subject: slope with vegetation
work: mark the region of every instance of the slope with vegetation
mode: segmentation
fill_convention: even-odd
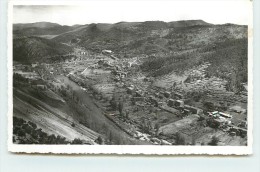
[[[29,63],[44,62],[52,62],[52,61],[51,57],[55,56],[59,56],[62,58],[60,59],[70,58],[66,55],[72,53],[73,49],[72,48],[68,46],[55,41],[37,37],[23,37],[21,38],[17,38],[13,40],[13,60],[16,61],[27,64]]]
[[[201,20],[189,20],[185,21],[166,22],[158,21],[134,22],[121,22],[113,24],[100,23],[81,26],[71,26],[70,31],[62,33],[50,40],[47,40],[34,37],[24,38],[14,40],[14,60],[28,62],[36,60],[40,60],[40,57],[68,54],[72,49],[61,43],[72,43],[85,48],[87,50],[99,53],[105,49],[111,50],[120,58],[129,58],[137,56],[145,55],[149,57],[144,62],[141,68],[146,75],[156,77],[165,75],[174,72],[181,75],[188,69],[206,62],[212,64],[206,71],[208,77],[215,76],[228,80],[229,84],[227,85],[230,90],[236,90],[237,85],[247,82],[247,27],[242,25],[227,24],[221,25],[215,25],[207,23]],[[58,27],[54,25],[38,28],[45,29],[48,33],[48,29]],[[55,61],[61,61],[69,57],[63,57],[61,58],[51,58]],[[19,29],[26,29],[31,28],[32,24],[26,27],[22,27]]]

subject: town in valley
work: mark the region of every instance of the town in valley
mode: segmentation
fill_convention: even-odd
[[[157,21],[106,23],[97,23],[82,25],[65,26],[54,23],[42,22],[22,24],[13,24],[13,144],[77,144],[100,145],[161,145],[226,146],[247,146],[248,88],[247,26],[232,24],[211,24],[201,20],[185,20],[170,22]]]

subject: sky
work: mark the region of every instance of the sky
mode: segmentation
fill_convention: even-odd
[[[123,21],[131,22],[144,21],[154,21],[158,20],[167,22],[171,21],[186,20],[193,20],[200,19],[213,24],[221,24],[230,23],[247,25],[249,21],[249,13],[252,8],[249,0],[206,0],[191,0],[193,1],[185,0],[179,1],[175,0],[167,1],[168,0],[160,1],[145,1],[86,1],[81,3],[75,1],[72,3],[65,4],[58,1],[43,1],[40,3],[29,3],[25,5],[17,3],[13,6],[13,23],[31,23],[43,21],[57,23],[63,25],[85,24],[96,23],[115,23]]]

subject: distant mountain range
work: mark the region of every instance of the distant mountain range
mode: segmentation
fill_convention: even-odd
[[[29,36],[36,35],[34,36],[41,35],[56,35],[73,30],[74,29],[81,26],[82,25],[68,26],[64,25],[64,26],[54,23],[46,22],[38,22],[36,23],[17,24],[14,24],[13,26],[13,30],[14,36]]]
[[[30,36],[35,35],[33,36],[40,35],[54,35],[56,36],[61,34],[64,33],[75,30],[76,29],[85,28],[89,25],[76,25],[70,26],[64,25],[60,25],[56,23],[46,22],[37,22],[35,23],[21,23],[13,24],[13,30],[14,36]],[[178,21],[166,23],[167,22],[158,21],[136,22],[121,22],[114,24],[101,23],[95,24],[91,24],[96,26],[100,31],[107,31],[113,28],[122,29],[128,29],[132,27],[140,27],[152,29],[160,29],[184,27],[203,25],[212,25],[201,20],[188,20],[186,21]]]
[[[120,58],[128,58],[145,55],[151,57],[146,60],[142,66],[142,70],[152,76],[157,76],[164,75],[173,71],[178,72],[182,72],[190,68],[195,65],[198,65],[206,61],[214,64],[208,69],[209,75],[225,75],[231,72],[232,68],[236,69],[243,81],[247,81],[247,26],[231,24],[214,25],[201,20],[187,20],[183,21],[166,22],[160,21],[132,22],[121,22],[113,24],[103,23],[96,23],[85,25],[63,26],[53,23],[44,22],[25,24],[14,24],[14,60],[29,62],[42,59],[48,56],[66,54],[73,51],[71,47],[64,45],[64,43],[71,43],[91,51],[99,53],[104,49],[112,50]]]
[[[47,22],[37,22],[35,23],[22,23],[14,24],[13,27],[14,30],[18,30],[28,28],[49,28],[53,27],[62,26],[60,25],[55,23]]]
[[[168,23],[160,21],[134,22],[122,22],[111,24],[102,23],[85,25],[63,26],[56,23],[45,22],[13,24],[14,52],[14,60],[21,61],[27,63],[36,60],[42,59],[42,57],[65,54],[72,52],[72,48],[66,46],[61,43],[69,43],[78,40],[79,45],[91,50],[98,51],[105,48],[111,49],[120,48],[127,45],[129,42],[129,47],[135,48],[135,43],[140,43],[141,39],[147,39],[147,37],[152,37],[156,35],[156,32],[164,34],[164,29],[168,30],[172,28],[178,28],[194,26],[207,26],[212,25],[200,20],[192,20],[190,21],[184,21],[170,22]]]

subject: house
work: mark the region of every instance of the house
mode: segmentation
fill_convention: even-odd
[[[178,110],[164,105],[160,105],[162,106],[159,106],[159,108],[165,110],[166,111],[174,114],[178,112]]]
[[[165,91],[164,94],[165,97],[168,98],[171,96],[171,93],[167,91]]]
[[[232,118],[232,115],[226,113],[220,112],[219,111],[219,115],[222,117],[227,118]]]
[[[184,101],[180,100],[176,100],[174,103],[175,108],[176,107],[180,107],[183,108],[184,106]]]
[[[32,85],[32,88],[35,88],[39,90],[45,90],[46,88],[46,86],[41,84],[36,84],[38,85]]]
[[[142,91],[141,90],[137,90],[136,92],[135,90],[135,96],[138,97],[142,97],[143,95]]]
[[[170,99],[168,101],[168,106],[173,107],[179,108],[183,108],[184,106],[184,102],[180,100],[176,100]]]
[[[231,126],[230,131],[229,129],[230,133],[233,132],[236,134],[234,135],[246,136],[247,134],[247,130],[246,129],[234,126]]]
[[[242,84],[243,88],[243,91],[248,92],[248,85],[246,84]]]
[[[171,99],[169,99],[167,104],[169,105],[167,106],[173,107],[174,105],[175,100]]]
[[[218,118],[214,119],[214,122],[219,124],[217,125],[224,124],[228,121],[226,119],[222,118]]]
[[[126,78],[128,73],[126,72],[120,71],[116,70],[118,71],[114,71],[114,74],[120,77],[121,78]]]
[[[109,55],[113,53],[111,50],[102,50],[102,52],[101,53],[105,55]]]
[[[180,93],[176,92],[175,92],[172,94],[172,98],[179,99],[183,99],[184,96]]]
[[[210,112],[208,113],[210,118],[211,117],[217,118],[218,116],[218,111],[213,111],[215,112]]]
[[[209,116],[211,117],[218,118],[232,118],[232,115],[225,113],[217,111],[213,111],[215,112],[209,112]]]
[[[191,111],[187,109],[183,109],[181,112],[181,114],[185,116],[192,115],[192,112]]]
[[[184,110],[187,109],[185,110],[190,110],[191,114],[198,114],[196,115],[201,114],[203,113],[203,110],[192,106],[186,105],[184,105]]]
[[[127,92],[128,94],[132,94],[134,90],[134,87],[127,87]]]
[[[164,92],[162,91],[160,91],[158,97],[161,99],[165,98],[164,97]]]
[[[116,70],[121,70],[121,66],[117,65],[115,65]]]
[[[97,69],[99,66],[97,63],[90,66],[92,69]]]
[[[120,75],[121,78],[126,78],[128,73],[126,72],[121,72]]]
[[[231,111],[238,113],[245,113],[246,111],[247,110],[239,106],[234,106],[230,108],[230,112]]]
[[[241,121],[237,126],[241,128],[245,128],[246,130],[247,126],[247,121]]]

